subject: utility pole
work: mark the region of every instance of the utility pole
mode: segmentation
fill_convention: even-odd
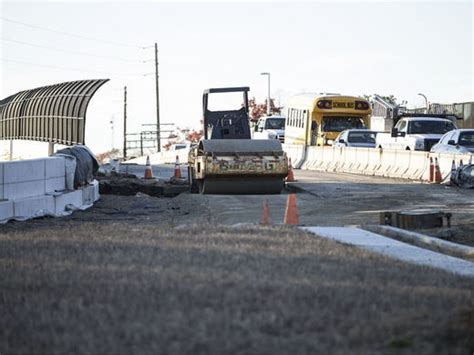
[[[160,130],[160,119],[159,98],[159,84],[158,63],[158,51],[157,44],[155,41],[155,69],[156,89],[156,108],[157,128],[157,151],[159,152],[161,151]]]
[[[124,103],[123,116],[124,122],[123,127],[124,125],[123,147],[123,152],[124,160],[127,156],[127,86],[124,86]]]
[[[268,82],[267,87],[268,91],[267,102],[267,116],[270,116],[271,114],[271,105],[270,88],[270,73],[268,72],[264,72],[260,74],[268,77]]]

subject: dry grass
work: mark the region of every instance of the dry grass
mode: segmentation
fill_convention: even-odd
[[[197,227],[186,230],[160,229],[159,225],[72,223],[51,229],[0,230],[0,353],[107,353],[134,354],[183,353],[195,354],[362,353],[465,354],[474,352],[474,281],[427,268],[407,265],[290,229],[236,229],[221,227]]]

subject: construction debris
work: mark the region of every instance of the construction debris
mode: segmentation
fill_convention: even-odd
[[[187,184],[179,185],[153,179],[140,179],[131,174],[125,174],[115,173],[108,176],[102,176],[97,178],[99,181],[99,192],[102,194],[110,194],[127,196],[134,195],[141,193],[157,197],[173,197],[178,195],[183,192],[188,190]]]
[[[452,175],[450,181],[452,185],[457,186],[463,188],[474,188],[474,164],[470,164],[464,165],[460,164],[460,165],[455,171],[453,168]]]

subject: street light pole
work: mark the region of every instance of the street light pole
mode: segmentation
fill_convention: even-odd
[[[428,105],[428,101],[426,95],[422,94],[423,93],[418,93],[418,95],[422,96],[424,98],[425,102],[425,113],[428,113],[428,109],[429,109]]]
[[[161,150],[160,129],[160,117],[159,96],[159,84],[158,63],[158,51],[157,44],[156,42],[154,46],[155,48],[155,73],[156,95],[156,108],[157,130],[157,151],[160,152]]]
[[[271,114],[271,105],[270,88],[270,73],[268,72],[264,72],[260,74],[262,75],[266,75],[268,78],[268,89],[267,106],[267,116],[270,116]]]
[[[124,107],[123,108],[123,156],[125,160],[127,157],[127,86],[124,86],[124,98],[123,103]]]

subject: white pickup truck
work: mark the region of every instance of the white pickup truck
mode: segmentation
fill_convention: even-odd
[[[253,134],[253,139],[276,139],[283,143],[284,143],[285,131],[285,117],[281,116],[269,116],[260,118],[256,126],[255,125],[255,130]]]
[[[452,120],[444,118],[424,116],[426,117],[404,117],[400,119],[390,133],[378,133],[376,137],[376,147],[386,149],[416,150],[419,151],[430,151],[431,147],[439,141],[443,134],[457,128]]]

